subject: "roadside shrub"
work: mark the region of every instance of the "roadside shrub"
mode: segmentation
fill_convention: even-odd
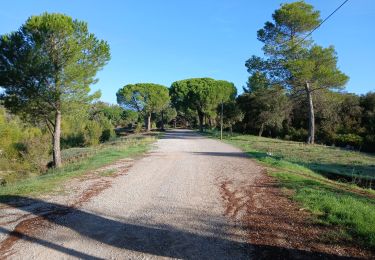
[[[111,122],[107,117],[101,116],[97,119],[97,121],[102,129],[102,133],[100,137],[100,142],[105,142],[115,137],[116,135],[114,129],[114,127]]]
[[[102,135],[102,129],[100,125],[95,121],[88,121],[88,123],[87,123],[84,131],[84,135],[85,145],[89,146],[92,145],[94,146],[99,144],[101,135]]]
[[[61,147],[62,149],[66,149],[74,147],[83,147],[86,145],[85,140],[85,128],[88,122],[88,119],[82,115],[74,116],[69,115],[65,117],[64,117],[62,121],[62,127],[61,125],[62,130],[61,139]]]
[[[13,117],[6,113],[5,109],[0,107],[0,155],[1,155],[9,159],[18,157],[18,150],[15,144],[20,142],[22,138],[22,130],[23,126],[18,119],[19,118]]]
[[[28,162],[31,171],[44,172],[47,170],[47,165],[51,158],[51,144],[50,137],[48,133],[44,133],[38,128],[29,128],[23,133],[25,134],[24,139],[22,142],[23,146],[23,151],[20,151],[21,156],[24,161]]]
[[[335,139],[335,143],[337,146],[341,146],[343,147],[349,145],[356,148],[362,147],[361,146],[363,142],[363,138],[361,136],[354,134],[338,134]]]
[[[66,134],[61,137],[61,147],[62,149],[66,149],[74,147],[84,147],[85,145],[85,141],[84,130],[81,131],[76,133],[72,133],[67,135]]]
[[[139,134],[142,130],[142,124],[138,122],[135,126],[134,131],[134,133]]]
[[[288,134],[289,135],[291,140],[299,141],[303,142],[306,141],[308,135],[307,130],[302,128],[298,129],[291,127]]]
[[[327,145],[331,145],[335,144],[336,138],[337,137],[335,133],[330,131],[328,131],[324,129],[317,131],[316,135],[317,141],[318,139],[320,144],[321,143]]]

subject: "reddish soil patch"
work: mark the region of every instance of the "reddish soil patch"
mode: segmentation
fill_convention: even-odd
[[[20,239],[32,240],[33,239],[32,235],[49,226],[48,220],[52,218],[61,216],[70,213],[72,209],[80,207],[83,204],[99,194],[103,191],[111,186],[111,181],[109,180],[127,172],[122,168],[121,171],[113,174],[107,177],[103,177],[95,175],[87,176],[86,180],[90,179],[95,181],[79,195],[77,199],[67,206],[63,206],[55,208],[37,208],[36,211],[31,214],[27,213],[23,215],[17,214],[13,214],[21,217],[5,223],[0,223],[3,225],[14,223],[19,221],[14,230],[10,232],[7,238],[0,243],[0,258],[10,257],[13,254],[12,249],[13,245]],[[16,201],[11,203],[15,207],[23,207],[22,203]],[[38,216],[37,217],[27,218],[27,217],[33,214]]]
[[[349,258],[374,258],[374,253],[357,247],[349,242],[334,236],[334,234],[338,231],[331,227],[324,226],[314,223],[311,213],[299,208],[297,204],[291,201],[286,194],[282,192],[277,183],[273,178],[264,173],[261,177],[257,179],[254,185],[239,185],[235,186],[232,181],[225,180],[220,183],[221,193],[225,208],[225,215],[235,218],[239,211],[245,211],[241,216],[247,230],[249,243],[254,247],[253,253],[254,259],[326,259]]]

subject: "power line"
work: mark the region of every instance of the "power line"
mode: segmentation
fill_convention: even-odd
[[[329,19],[342,7],[350,0],[346,0],[339,6],[329,15],[321,22],[307,34],[304,38],[300,40],[295,44],[290,48],[293,48],[297,46],[297,45],[301,43],[309,37],[315,31],[324,23]],[[281,43],[280,45],[284,45],[286,43],[291,41],[292,40],[288,40],[286,41]]]
[[[350,0],[346,0],[339,6],[328,16],[318,25],[306,35],[303,39],[296,43],[296,45],[300,44],[302,42],[308,37],[324,23],[332,16],[343,6]]]

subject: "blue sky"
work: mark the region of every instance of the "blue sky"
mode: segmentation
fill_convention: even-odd
[[[227,80],[233,82],[240,92],[248,77],[244,63],[252,55],[262,55],[261,45],[256,38],[256,31],[261,28],[266,21],[271,19],[271,15],[284,1],[270,0],[264,1],[234,0],[148,0],[116,1],[112,0],[102,1],[97,0],[63,1],[40,0],[36,1],[22,0],[11,0],[2,3],[0,11],[0,35],[19,28],[29,16],[49,12],[59,12],[87,22],[90,30],[99,38],[106,40],[110,44],[112,58],[108,65],[98,73],[99,82],[92,89],[101,89],[103,101],[116,103],[115,92],[125,84],[141,82],[152,82],[169,86],[173,81],[193,77],[208,77]],[[338,54],[340,69],[350,76],[350,80],[346,87],[346,91],[361,94],[375,90],[375,44],[375,0],[351,0],[312,35],[315,41],[322,46],[334,45]],[[330,14],[343,0],[312,0],[307,2],[313,4],[320,11],[323,18]]]

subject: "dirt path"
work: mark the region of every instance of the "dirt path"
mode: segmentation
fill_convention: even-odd
[[[16,203],[0,204],[0,258],[35,259],[79,258],[92,259],[144,259],[167,258],[190,259],[236,259],[288,257],[302,258],[336,257],[347,252],[342,250],[322,248],[323,254],[310,252],[311,247],[319,251],[319,247],[310,246],[309,241],[304,244],[304,237],[313,234],[315,238],[325,231],[311,227],[303,229],[308,218],[298,213],[298,209],[286,199],[281,197],[272,185],[268,187],[264,181],[268,181],[263,169],[239,150],[229,145],[200,136],[191,131],[177,130],[166,133],[164,138],[158,141],[156,147],[146,156],[139,160],[122,160],[82,179],[72,181],[68,186],[69,193],[48,196],[41,198],[15,198]],[[283,208],[293,213],[281,216]],[[106,177],[108,171],[116,172]],[[298,221],[298,227],[292,224]]]
[[[218,259],[234,259],[248,258],[251,248],[246,242],[246,236],[240,221],[241,211],[232,212],[230,208],[224,208],[220,185],[223,181],[242,182],[252,182],[261,173],[261,169],[238,150],[228,145],[196,135],[192,131],[180,131],[167,132],[165,137],[157,142],[157,146],[149,155],[139,160],[124,174],[120,174],[111,180],[97,180],[93,183],[99,183],[97,189],[91,187],[91,193],[99,190],[95,196],[84,202],[72,203],[78,198],[65,197],[65,202],[60,198],[33,199],[24,198],[16,208],[3,208],[1,214],[3,218],[7,215],[13,214],[23,221],[12,222],[10,218],[7,225],[3,222],[0,231],[4,234],[14,230],[11,235],[3,235],[3,241],[0,246],[3,255],[18,258],[50,259],[75,257],[84,258],[139,259],[165,257],[191,259],[205,258]]]

